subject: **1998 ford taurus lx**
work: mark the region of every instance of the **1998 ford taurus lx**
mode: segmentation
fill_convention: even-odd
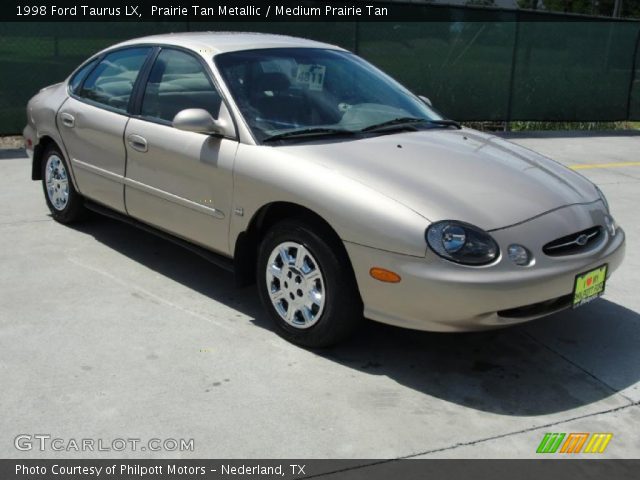
[[[88,208],[116,217],[168,237],[235,271],[241,285],[257,281],[259,294],[280,335],[303,346],[318,347],[336,343],[351,333],[364,317],[408,328],[438,331],[462,331],[508,326],[586,303],[602,294],[607,277],[622,263],[625,233],[616,225],[602,192],[585,178],[547,158],[496,137],[465,128],[435,112],[426,98],[418,97],[354,54],[328,44],[277,35],[218,33],[193,33],[152,36],[121,43],[90,58],[62,83],[43,89],[27,104],[28,124],[23,132],[33,162],[32,179],[42,181],[47,204],[54,218],[65,224],[80,220]]]

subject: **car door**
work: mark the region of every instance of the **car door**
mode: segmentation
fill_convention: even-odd
[[[225,254],[230,254],[228,242],[228,229],[232,198],[232,169],[238,143],[236,139],[178,130],[171,125],[176,113],[189,108],[203,108],[217,119],[221,109],[226,107],[202,59],[186,51],[163,47],[156,58],[141,92],[137,114],[127,124],[125,134],[127,161],[125,185],[125,201],[128,214],[135,218],[198,244]]]
[[[128,106],[137,78],[151,50],[151,47],[138,47],[118,50],[104,55],[81,83],[77,85],[71,84],[70,97],[59,110],[57,116],[57,123],[71,163],[79,191],[87,197],[119,211],[124,212],[123,184],[124,178],[126,155],[123,139],[125,127],[129,119]]]

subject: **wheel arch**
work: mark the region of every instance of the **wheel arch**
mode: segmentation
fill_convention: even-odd
[[[61,150],[61,148],[53,138],[47,135],[43,135],[45,136],[40,137],[38,143],[34,146],[32,165],[32,171],[31,176],[32,180],[42,180],[42,162],[44,154],[48,146],[53,145]]]
[[[354,279],[355,277],[349,256],[341,239],[333,227],[320,215],[314,211],[299,204],[283,201],[277,201],[264,205],[256,211],[245,230],[238,235],[234,249],[234,263],[237,285],[244,286],[255,283],[256,277],[256,266],[259,246],[262,239],[272,226],[285,219],[298,219],[314,228],[338,249],[340,254],[344,255]]]

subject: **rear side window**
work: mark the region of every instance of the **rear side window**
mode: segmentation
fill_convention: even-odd
[[[78,89],[85,78],[89,72],[93,69],[97,62],[97,59],[88,63],[77,71],[73,76],[69,82],[69,86],[72,93],[77,93]]]
[[[116,51],[106,55],[88,75],[81,89],[77,92],[79,96],[123,112],[126,112],[135,81],[150,51],[150,47],[143,47]]]
[[[194,108],[206,109],[214,118],[218,118],[221,102],[221,97],[209,78],[207,73],[201,62],[193,56],[178,50],[168,49],[163,49],[156,59],[149,76],[144,95],[141,110],[142,116],[153,119],[171,122],[177,113],[185,109]]]

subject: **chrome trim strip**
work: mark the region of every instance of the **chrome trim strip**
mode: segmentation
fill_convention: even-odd
[[[548,251],[549,250],[553,250],[562,248],[567,247],[573,245],[581,246],[586,246],[590,240],[601,233],[599,230],[587,235],[583,234],[581,234],[581,235],[585,235],[587,237],[587,241],[583,244],[577,243],[577,237],[578,239],[580,235],[579,235],[573,240],[572,241],[557,245],[546,247]]]
[[[123,183],[123,176],[79,160],[75,158],[72,158],[72,163],[73,165],[90,172],[115,182],[119,183]]]
[[[199,212],[205,214],[212,216],[219,219],[224,219],[225,217],[224,213],[214,208],[203,205],[148,185],[129,178],[124,178],[124,185],[154,196],[159,198]]]
[[[187,199],[134,180],[122,176],[112,172],[76,159],[72,157],[72,163],[80,168],[110,180],[138,190],[176,204],[219,219],[225,219],[224,213],[214,208],[197,203]]]

